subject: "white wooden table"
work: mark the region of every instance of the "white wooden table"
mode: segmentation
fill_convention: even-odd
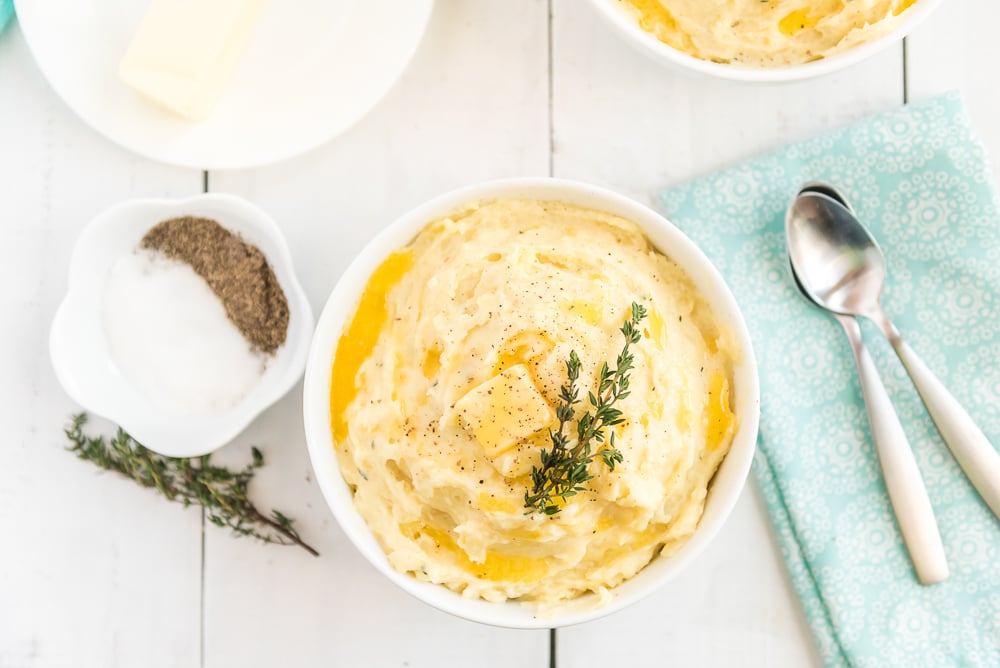
[[[80,228],[91,216],[117,201],[136,196],[185,196],[208,189],[235,193],[259,203],[283,225],[310,298],[317,311],[349,260],[382,226],[421,201],[463,184],[497,177],[550,174],[603,184],[648,203],[658,189],[880,110],[957,87],[966,95],[974,122],[994,155],[1000,154],[1000,98],[995,71],[1000,59],[1000,5],[994,0],[950,0],[905,43],[843,73],[802,84],[756,87],[690,78],[662,69],[619,40],[583,0],[439,0],[426,39],[404,77],[381,104],[351,131],[313,153],[269,168],[233,173],[204,173],[161,166],[112,146],[73,116],[42,79],[15,24],[0,39],[0,427],[0,666],[207,666],[481,666],[818,666],[806,625],[785,575],[757,491],[750,484],[724,531],[693,568],[648,600],[603,620],[553,633],[501,630],[465,622],[428,608],[391,585],[368,565],[340,532],[311,477],[301,424],[300,387],[271,409],[221,454],[222,460],[247,461],[249,444],[260,444],[269,460],[251,491],[255,499],[289,513],[323,556],[233,538],[204,522],[198,509],[185,510],[67,455],[60,430],[75,407],[58,387],[48,360],[46,332],[65,287],[68,256]]]

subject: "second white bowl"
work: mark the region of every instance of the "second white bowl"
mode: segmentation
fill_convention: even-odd
[[[826,58],[802,64],[769,68],[745,66],[715,62],[697,58],[670,46],[642,28],[633,16],[622,7],[620,0],[592,0],[592,4],[602,18],[615,28],[630,44],[658,62],[690,73],[731,80],[758,83],[773,83],[797,81],[816,77],[844,69],[868,58],[896,43],[907,35],[939,6],[942,0],[919,0],[905,12],[896,28],[882,36]]]

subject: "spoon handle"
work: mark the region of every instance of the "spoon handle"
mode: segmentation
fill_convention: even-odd
[[[911,379],[926,408],[943,439],[970,481],[994,514],[1000,519],[1000,455],[967,412],[913,350],[903,339],[898,330],[883,316],[881,320],[874,320],[889,340]]]
[[[864,345],[859,325],[853,317],[837,316],[849,338],[857,364],[873,440],[893,510],[920,584],[929,585],[945,580],[949,574],[945,553],[930,501],[910,445],[872,359]]]

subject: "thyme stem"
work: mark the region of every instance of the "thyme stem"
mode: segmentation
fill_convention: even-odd
[[[593,410],[584,412],[576,421],[576,439],[573,445],[565,431],[566,425],[575,418],[574,406],[580,402],[577,384],[581,363],[575,351],[571,352],[567,363],[567,382],[560,389],[560,400],[556,410],[558,429],[549,432],[552,448],[540,451],[540,466],[532,468],[532,488],[524,493],[524,504],[528,514],[539,512],[550,516],[559,512],[569,497],[585,490],[584,484],[594,477],[589,468],[592,461],[599,457],[611,472],[624,458],[616,446],[614,431],[605,441],[605,429],[622,423],[625,419],[622,412],[614,404],[630,395],[629,380],[634,361],[630,346],[638,343],[642,336],[638,325],[646,316],[646,308],[633,301],[630,316],[620,329],[626,341],[612,370],[607,362],[603,362],[599,373],[597,392],[588,392],[588,401]]]
[[[67,449],[81,459],[131,479],[144,487],[155,489],[169,500],[186,506],[199,505],[205,509],[207,519],[217,526],[230,528],[234,535],[251,537],[267,543],[299,546],[314,556],[319,556],[318,552],[304,541],[293,527],[293,520],[273,509],[270,516],[265,515],[247,498],[248,487],[256,469],[264,465],[263,455],[256,447],[252,448],[252,460],[244,469],[234,472],[222,467],[212,465],[208,455],[196,458],[173,458],[156,455],[136,441],[120,427],[110,441],[103,436],[89,437],[82,431],[88,417],[84,412],[73,416],[65,432],[70,444]]]

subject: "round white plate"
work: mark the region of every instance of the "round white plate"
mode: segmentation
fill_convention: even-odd
[[[242,169],[282,160],[317,147],[352,126],[381,99],[411,60],[423,35],[433,7],[434,0],[268,0],[238,64],[210,118],[200,124],[183,121],[146,100],[117,78],[118,67],[150,0],[19,0],[16,6],[21,28],[41,71],[69,107],[98,132],[127,149],[160,162],[199,169]]]

